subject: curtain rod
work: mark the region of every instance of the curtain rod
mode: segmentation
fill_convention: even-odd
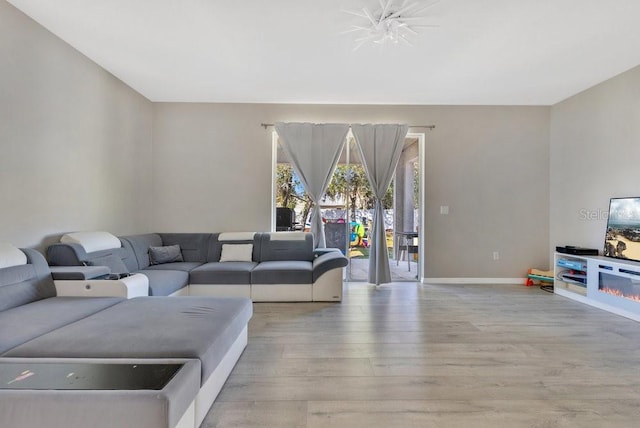
[[[435,129],[435,125],[409,125],[409,128],[425,128],[431,130]],[[266,128],[275,126],[274,124],[270,123],[261,123],[260,126],[262,126],[265,130]]]

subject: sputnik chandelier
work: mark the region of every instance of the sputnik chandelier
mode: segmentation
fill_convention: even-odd
[[[361,11],[343,11],[365,20],[365,23],[355,24],[344,33],[356,33],[355,50],[369,42],[380,44],[388,42],[395,43],[402,42],[411,46],[410,37],[418,34],[416,28],[427,27],[435,27],[436,25],[420,24],[426,17],[417,15],[438,2],[438,1],[427,4],[423,1],[418,0],[414,1],[404,0],[399,1],[393,0],[378,0],[380,7],[372,10],[364,6]]]

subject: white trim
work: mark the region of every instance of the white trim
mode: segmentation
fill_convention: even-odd
[[[423,275],[426,270],[426,239],[425,235],[426,215],[426,190],[425,186],[426,168],[425,164],[426,138],[426,133],[422,132],[423,133],[408,133],[406,137],[417,138],[418,140],[418,151],[419,173],[419,193],[418,197],[419,201],[419,225],[420,229],[418,233],[418,276]]]
[[[277,168],[277,161],[278,139],[278,135],[274,128],[272,134],[272,152],[271,191],[271,207],[270,211],[271,225],[271,231],[274,232],[276,231],[276,210],[277,202],[276,204],[277,180],[276,172]]]
[[[421,279],[421,283],[426,284],[520,284],[524,285],[526,281],[526,278],[423,278]]]

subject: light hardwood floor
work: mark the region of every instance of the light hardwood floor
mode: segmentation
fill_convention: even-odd
[[[254,304],[254,315],[249,325],[249,344],[204,422],[202,427],[373,427],[640,427],[640,324],[531,287],[516,285],[422,285],[414,283],[396,283],[376,288],[368,284],[346,283],[344,301],[338,304],[310,303]]]

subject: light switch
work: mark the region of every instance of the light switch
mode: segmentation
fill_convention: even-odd
[[[445,215],[449,214],[449,206],[440,206],[440,213],[441,215]]]

